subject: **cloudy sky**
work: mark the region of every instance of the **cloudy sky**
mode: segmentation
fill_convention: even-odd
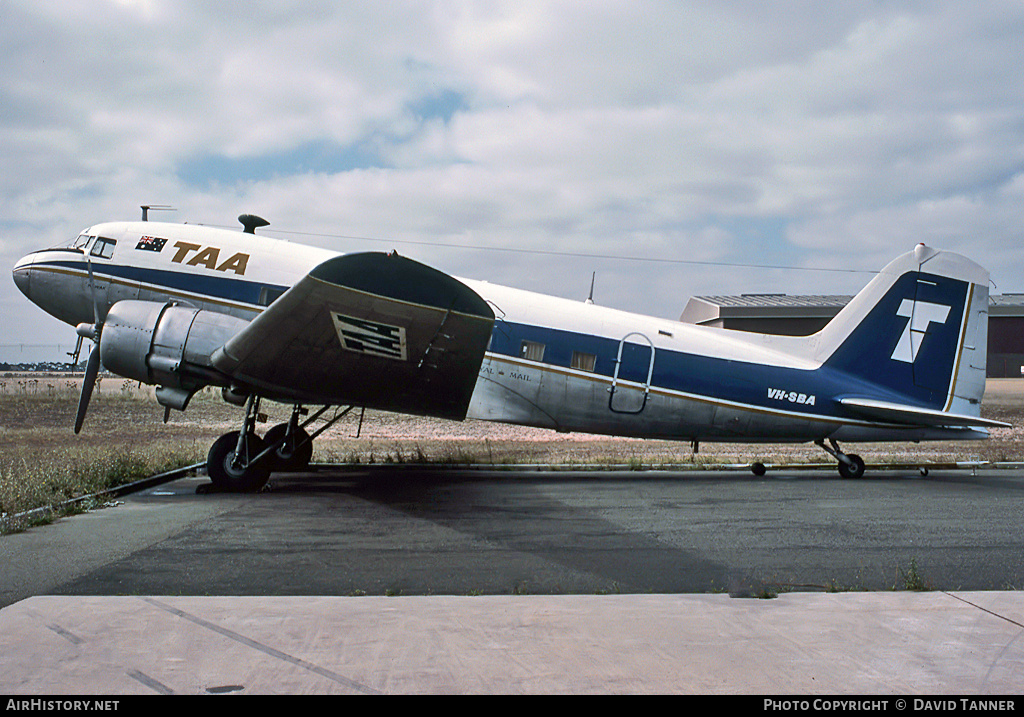
[[[170,204],[178,211],[155,218],[237,227],[239,213],[257,213],[272,222],[262,233],[346,251],[396,250],[452,273],[584,300],[595,271],[597,303],[676,319],[691,295],[756,292],[855,293],[880,266],[920,241],[967,254],[991,270],[994,293],[1024,292],[1024,81],[1024,5],[1019,1],[818,1],[540,2],[180,2],[156,0],[0,1],[0,252],[7,267],[30,250],[65,241],[95,222],[139,218],[141,204]],[[7,277],[0,288],[4,332],[0,360],[37,359],[36,344],[55,359],[73,344],[75,333],[30,304]]]

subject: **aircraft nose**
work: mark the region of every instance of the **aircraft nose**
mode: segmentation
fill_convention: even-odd
[[[33,261],[32,255],[29,255],[19,260],[15,265],[13,269],[13,278],[15,283],[19,289],[26,297],[30,298],[31,268]]]

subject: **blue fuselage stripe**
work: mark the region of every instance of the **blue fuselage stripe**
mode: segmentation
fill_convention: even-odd
[[[658,347],[655,353],[650,385],[652,391],[659,390],[775,411],[797,412],[819,418],[849,417],[838,403],[839,398],[852,395],[869,395],[879,399],[906,402],[906,397],[841,370],[824,366],[811,370],[724,359]],[[544,344],[544,357],[535,364],[540,369],[571,370],[573,351],[596,356],[593,375],[612,381],[620,346],[620,339],[502,320],[496,322],[489,352],[496,357],[522,361],[522,341]],[[286,287],[226,276],[209,276],[93,261],[91,270],[98,278],[145,286],[157,291],[193,295],[200,299],[247,304],[259,310],[260,291],[266,288],[284,291]],[[651,347],[633,339],[624,344],[617,380],[645,385],[651,364]],[[61,269],[86,274],[88,269],[85,261],[44,261],[32,265],[32,269]]]
[[[262,289],[285,291],[288,287],[225,276],[206,276],[166,270],[102,263],[97,261],[92,263],[92,272],[97,279],[116,280],[126,284],[137,284],[174,293],[185,293],[217,300],[248,304],[258,306]],[[49,268],[65,269],[86,275],[90,269],[85,261],[46,261],[33,264],[28,268],[35,270]]]
[[[883,399],[898,400],[896,392],[887,395],[858,378],[826,367],[810,370],[723,359],[664,348],[657,348],[650,388],[776,411],[796,411],[815,417],[835,417],[848,415],[835,400],[846,395],[871,395]],[[545,345],[541,364],[565,369],[570,367],[574,350],[597,356],[593,373],[611,382],[621,340],[564,330],[503,321],[496,325],[490,349],[490,354],[521,361],[520,349],[523,340]],[[626,342],[618,379],[644,385],[650,368],[650,346]]]

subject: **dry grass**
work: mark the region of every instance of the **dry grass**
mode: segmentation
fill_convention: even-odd
[[[104,378],[93,398],[82,434],[75,436],[72,430],[81,379],[9,376],[0,378],[0,512],[11,514],[47,505],[178,466],[203,461],[212,442],[223,433],[237,429],[243,411],[222,401],[215,390],[196,395],[186,413],[172,411],[166,425],[150,390],[116,378]],[[626,465],[634,468],[679,465],[713,466],[728,463],[822,462],[828,458],[814,445],[702,444],[696,456],[688,443],[569,434],[476,421],[456,422],[369,412],[361,418],[355,411],[317,439],[314,460],[322,462],[366,463],[443,462],[448,463]],[[993,380],[988,383],[984,415],[1015,424],[1013,429],[994,429],[989,441],[918,444],[862,444],[855,449],[868,464],[888,462],[1024,461],[1024,380]],[[288,419],[287,407],[264,402],[265,428]]]
[[[101,391],[93,397],[84,432],[76,437],[72,430],[78,399],[78,383],[62,378],[49,380],[32,377],[9,377],[0,380],[0,513],[11,515],[41,507],[56,505],[72,498],[88,495],[160,472],[204,460],[208,446],[202,440],[191,438],[182,425],[162,424],[162,410],[147,396],[135,391]],[[24,528],[24,520],[5,523],[5,530]],[[210,396],[207,401],[211,409],[220,407],[214,402]]]

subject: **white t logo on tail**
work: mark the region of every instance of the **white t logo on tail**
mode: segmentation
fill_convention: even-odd
[[[913,363],[916,358],[923,338],[927,332],[930,323],[944,324],[950,311],[950,306],[941,305],[904,298],[896,314],[909,319],[903,332],[891,356],[893,360],[909,363]]]

